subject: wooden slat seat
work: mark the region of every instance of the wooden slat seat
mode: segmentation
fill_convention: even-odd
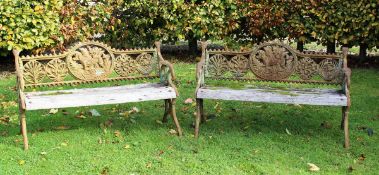
[[[77,89],[63,90],[51,91],[33,92],[29,92],[25,93],[25,104],[27,110],[49,109],[56,108],[65,108],[70,107],[91,106],[98,105],[117,104],[131,102],[136,102],[169,99],[176,98],[175,90],[171,87],[159,84],[150,83],[148,84],[142,84],[122,86],[111,87],[91,88]]]
[[[234,89],[219,87],[200,87],[197,92],[197,98],[206,99],[234,100],[239,101],[261,102],[272,103],[298,104],[315,105],[340,106],[347,106],[347,97],[340,90],[324,89],[266,89],[254,89],[250,88],[246,89]]]

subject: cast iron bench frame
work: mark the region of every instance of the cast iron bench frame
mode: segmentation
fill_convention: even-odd
[[[167,116],[171,115],[174,121],[179,137],[182,133],[176,114],[175,105],[178,92],[173,82],[175,78],[173,65],[162,57],[160,50],[161,42],[155,42],[156,48],[130,49],[121,50],[112,48],[103,43],[94,41],[87,42],[80,42],[76,44],[71,48],[60,54],[20,56],[20,50],[12,50],[15,57],[15,64],[17,76],[17,86],[20,124],[25,150],[29,148],[26,125],[26,110],[33,110],[59,108],[88,106],[157,100],[164,100],[165,104],[165,110],[163,118],[163,122],[167,122]],[[115,82],[133,80],[151,80],[161,79],[158,83],[140,84],[135,84],[124,86],[106,85],[99,88],[88,88],[31,92],[31,88],[51,87],[74,86],[84,84],[96,84],[110,82]]]
[[[207,42],[202,42],[202,56],[200,61],[197,65],[196,75],[197,85],[195,94],[197,106],[197,111],[195,121],[195,138],[199,137],[199,128],[200,122],[206,121],[203,104],[204,99],[245,101],[271,103],[300,104],[311,105],[342,106],[342,113],[341,130],[343,127],[345,139],[344,144],[345,148],[349,148],[349,139],[348,116],[351,104],[350,99],[350,83],[351,71],[347,66],[347,61],[348,47],[342,47],[342,53],[333,54],[310,52],[300,52],[283,43],[275,42],[268,42],[253,46],[253,50],[245,51],[215,50],[207,50]],[[334,85],[341,86],[341,90],[329,89],[292,89],[282,90],[278,89],[260,88],[233,89],[221,87],[207,87],[205,79],[211,79],[217,81],[224,81],[279,82],[284,84],[289,83],[314,84],[323,85]],[[249,73],[253,74],[248,79],[245,75]],[[290,78],[294,76],[298,78]]]

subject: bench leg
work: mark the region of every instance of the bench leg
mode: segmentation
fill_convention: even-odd
[[[207,122],[206,121],[207,119],[204,113],[204,100],[202,99],[198,99],[197,103],[198,102],[199,103],[200,111],[201,119],[201,123]]]
[[[201,105],[200,99],[196,99],[196,109],[197,107],[195,122],[195,138],[198,138],[199,132],[199,128],[201,117],[201,111],[202,113],[201,108],[202,108]]]
[[[20,125],[22,136],[23,136],[24,150],[28,150],[29,148],[27,133],[26,122],[26,114],[24,109],[20,109],[19,112]]]
[[[344,106],[346,107],[342,107],[342,113],[344,133],[345,139],[344,146],[347,150],[350,146],[349,131],[348,115],[349,115],[350,106]]]
[[[171,108],[170,110],[171,106],[170,103],[168,99],[166,99],[165,101],[164,99],[165,105],[165,110],[164,115],[162,119],[163,124],[164,123],[167,123],[168,119],[167,118],[171,110]]]
[[[176,114],[175,103],[176,105],[176,99],[171,99],[170,102],[171,100],[170,104],[171,108],[170,106],[171,110],[171,115],[173,119],[176,126],[177,130],[179,136],[182,136],[182,131],[178,120]]]

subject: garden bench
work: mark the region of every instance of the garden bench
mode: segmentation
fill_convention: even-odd
[[[14,50],[17,78],[17,86],[19,102],[20,128],[24,139],[24,149],[28,149],[28,142],[26,125],[25,112],[29,110],[49,109],[73,107],[101,105],[158,100],[164,100],[165,104],[165,109],[163,120],[167,122],[167,115],[171,115],[175,123],[178,135],[183,134],[176,116],[175,105],[175,100],[178,95],[177,89],[171,80],[175,79],[173,65],[162,58],[160,50],[160,42],[155,42],[156,48],[136,49],[130,49],[124,50],[114,49],[100,42],[91,41],[89,42],[80,42],[65,52],[60,54],[20,56],[20,51]],[[91,84],[91,86],[101,86],[94,88],[77,88],[71,87],[84,84]],[[129,85],[114,85],[114,83],[120,83],[120,81],[127,81]],[[41,90],[39,89],[53,88],[53,90]],[[56,90],[58,86],[64,89],[65,90]],[[143,80],[142,84],[134,83]],[[151,83],[144,83],[147,81]]]
[[[345,138],[344,147],[349,148],[348,117],[350,106],[350,96],[349,92],[351,71],[347,66],[347,58],[348,48],[344,47],[342,53],[333,54],[309,52],[300,52],[283,43],[273,42],[268,42],[254,46],[252,50],[248,51],[208,50],[206,43],[202,43],[202,56],[200,61],[197,66],[197,83],[196,92],[197,112],[195,124],[195,137],[197,138],[199,134],[199,123],[206,120],[204,113],[203,104],[204,99],[245,101],[254,102],[273,103],[296,104],[313,105],[338,106],[342,106],[342,115],[341,128],[344,128]],[[288,88],[269,86],[245,87],[240,89],[208,85],[207,82],[212,81],[218,82],[226,80],[244,82],[278,84]],[[299,84],[313,87],[305,87],[293,88],[289,86],[294,84]],[[315,85],[324,87],[325,88],[314,87]]]

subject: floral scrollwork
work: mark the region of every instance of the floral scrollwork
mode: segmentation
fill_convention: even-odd
[[[48,77],[52,80],[56,82],[58,82],[63,81],[67,74],[67,72],[68,72],[66,63],[60,59],[53,59],[46,64],[45,69],[46,72]]]
[[[222,76],[227,70],[228,68],[227,64],[227,60],[224,56],[220,54],[216,54],[209,58],[208,69],[208,71],[209,75],[213,76],[218,77]]]
[[[44,77],[44,72],[43,74],[44,69],[44,65],[39,62],[34,60],[27,62],[24,66],[24,79],[27,83],[31,83],[35,84],[40,82],[42,81]]]
[[[117,57],[116,58],[115,65],[115,69],[116,73],[120,75],[121,76],[126,77],[131,74],[137,73],[139,71],[137,70],[138,66],[137,61],[130,56],[126,54],[122,54]]]
[[[245,56],[241,55],[237,55],[233,57],[228,61],[229,71],[233,73],[234,76],[239,77],[243,77],[246,72],[248,69],[248,60]]]
[[[312,59],[308,57],[306,57],[299,60],[297,65],[296,67],[296,71],[299,75],[301,79],[305,80],[309,80],[314,76],[318,74],[319,67],[317,63]]]
[[[252,53],[250,57],[250,67],[252,71],[257,77],[268,80],[280,80],[288,78],[295,71],[295,67],[297,63],[297,57],[295,53],[290,49],[285,46],[278,44],[267,44],[257,47]]]

